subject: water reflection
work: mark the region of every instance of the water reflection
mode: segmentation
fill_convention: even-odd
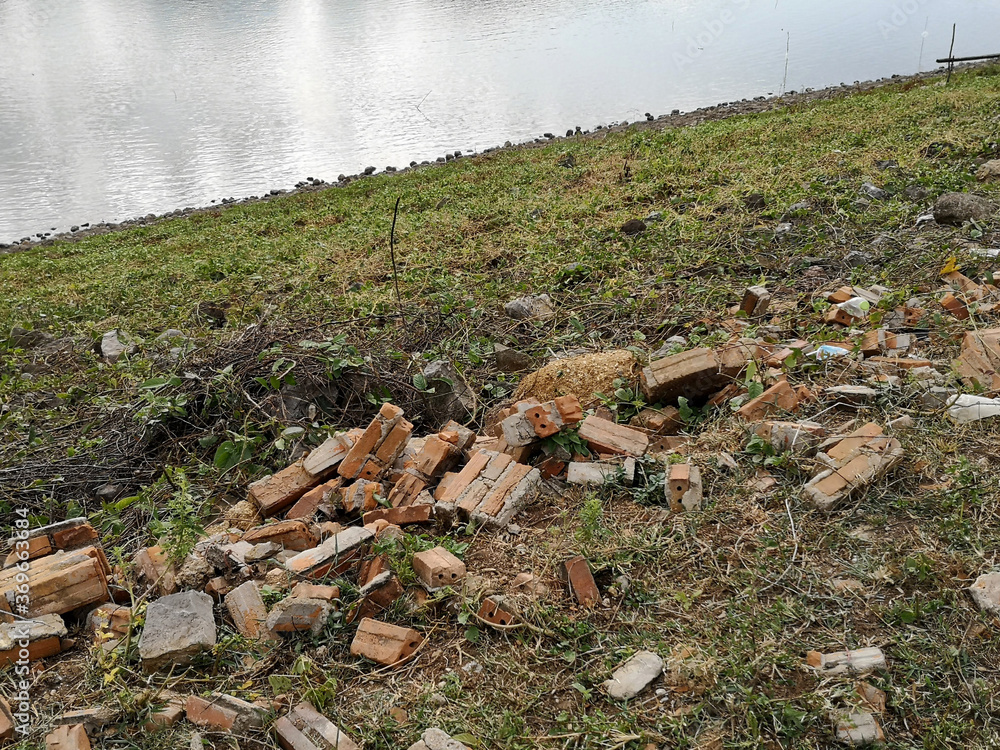
[[[917,71],[919,61],[926,70],[947,49],[952,22],[958,22],[960,53],[994,52],[1000,4],[986,0],[911,0],[904,2],[777,0],[366,0],[0,0],[0,215],[0,241],[74,223],[108,221],[287,186],[309,175],[328,179],[368,166],[400,165],[458,149],[475,149],[567,129],[770,93]]]

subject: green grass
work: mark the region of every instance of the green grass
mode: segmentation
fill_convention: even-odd
[[[951,190],[1000,191],[974,181],[977,161],[1000,156],[1000,69],[958,74],[948,87],[935,80],[675,130],[638,129],[476,157],[410,173],[364,179],[348,186],[228,208],[0,258],[0,327],[23,325],[88,341],[115,326],[139,337],[141,352],[111,367],[86,350],[50,357],[6,347],[0,378],[0,511],[28,506],[37,522],[87,512],[123,561],[159,527],[187,542],[206,504],[223,508],[245,498],[246,482],[290,462],[296,442],[317,443],[328,430],[364,424],[381,398],[393,398],[426,431],[427,396],[412,378],[427,358],[454,360],[480,399],[481,415],[508,397],[518,378],[497,372],[488,355],[499,341],[543,359],[549,349],[632,347],[642,358],[678,332],[693,346],[724,342],[726,310],[750,283],[766,282],[774,294],[777,332],[753,325],[750,334],[841,340],[844,334],[820,326],[813,292],[845,282],[887,285],[895,302],[934,293],[943,261],[956,254],[971,275],[990,266],[965,251],[970,240],[1000,248],[997,226],[915,226],[936,195]],[[900,436],[908,457],[901,468],[849,508],[824,515],[798,497],[808,464],[760,449],[725,407],[691,419],[692,456],[706,475],[705,509],[660,520],[661,489],[623,488],[542,498],[520,518],[520,535],[460,529],[447,540],[475,577],[462,592],[415,610],[396,605],[386,617],[429,636],[416,664],[387,673],[348,654],[353,631],[335,618],[321,636],[297,638],[270,654],[221,625],[219,649],[195,669],[168,677],[142,675],[134,648],[100,660],[81,647],[49,662],[34,687],[40,728],[63,709],[103,703],[121,712],[114,734],[93,739],[95,747],[186,747],[189,725],[156,736],[136,730],[165,686],[182,694],[217,689],[251,700],[285,695],[312,700],[368,750],[408,747],[428,725],[478,739],[477,750],[552,748],[825,748],[834,746],[828,711],[853,705],[853,679],[821,679],[802,667],[806,652],[879,645],[890,668],[868,679],[889,696],[881,722],[891,748],[990,748],[1000,746],[996,684],[1000,660],[996,619],[977,612],[962,589],[993,565],[1000,540],[996,472],[1000,427],[990,421],[956,428],[938,414],[919,413],[904,388],[855,414],[810,405],[803,413],[836,429],[856,418],[884,422],[906,411],[918,426]],[[654,649],[669,661],[662,696],[650,691],[625,705],[608,700],[599,689],[612,669],[638,649]],[[517,600],[527,627],[496,633],[471,618],[483,596],[504,591],[514,574],[531,570],[551,588],[549,594]],[[588,612],[571,605],[556,575],[560,562],[577,551],[588,558],[607,602]],[[314,420],[277,414],[270,377],[288,373],[301,386],[334,388]],[[550,292],[558,307],[555,321],[517,324],[502,316],[503,302],[527,292]],[[937,317],[923,347],[945,370],[967,325]],[[411,555],[438,542],[429,535],[379,544],[406,583],[412,582]],[[178,365],[151,339],[169,326],[187,331],[198,348]],[[396,246],[404,323],[398,320],[387,236],[396,197],[402,196]],[[196,302],[226,305],[227,328],[214,332],[191,318]],[[815,387],[839,381],[842,374],[796,364],[790,377]],[[627,219],[663,213],[634,239],[616,231]],[[868,179],[890,191],[889,201],[862,202],[859,188]],[[771,495],[750,486],[764,463],[779,482]],[[96,497],[96,489],[113,480],[126,490],[116,503]],[[870,252],[872,262],[852,270],[841,262],[849,251]],[[274,739],[264,734],[238,741],[241,748],[274,748]],[[789,232],[777,231],[789,206],[806,199]],[[858,579],[861,592],[833,592],[833,578]],[[715,468],[721,450],[736,457],[735,472]],[[750,212],[742,199],[762,192],[767,208]],[[926,187],[928,199],[906,199],[908,184]],[[636,395],[628,389],[619,406],[628,414]],[[236,747],[234,740],[211,735],[215,747]],[[558,166],[565,152],[574,153],[575,167]],[[472,659],[484,666],[481,674],[462,670]],[[341,580],[346,605],[357,587]],[[890,158],[900,167],[883,171],[876,164]],[[823,265],[819,280],[803,271]]]

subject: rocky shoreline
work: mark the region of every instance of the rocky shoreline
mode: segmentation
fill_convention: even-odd
[[[646,115],[646,120],[633,122],[624,121],[606,126],[598,125],[593,130],[569,129],[563,137],[548,132],[530,141],[517,144],[507,141],[504,145],[489,148],[477,153],[467,154],[457,151],[439,157],[434,161],[411,162],[407,168],[387,167],[383,173],[402,173],[434,166],[461,158],[472,158],[507,150],[536,147],[563,140],[604,137],[608,132],[620,132],[628,128],[648,128],[657,129],[691,127],[707,122],[743,115],[764,113],[779,109],[871,91],[886,86],[922,82],[939,77],[946,68],[942,67],[935,70],[908,76],[895,75],[891,77],[800,92],[792,91],[783,95],[725,102],[687,112],[675,110],[668,115]],[[264,195],[241,198],[226,198],[207,206],[181,208],[161,214],[151,214],[118,222],[84,223],[64,232],[51,233],[42,232],[40,239],[25,238],[9,244],[0,242],[0,254],[26,251],[38,247],[50,246],[59,241],[71,241],[212,211],[227,206],[252,204],[280,197],[344,186],[354,181],[379,174],[375,167],[368,167],[363,172],[353,175],[339,175],[337,181],[330,182],[310,177],[290,189],[273,189]],[[955,70],[966,70],[991,64],[987,62],[955,66]]]

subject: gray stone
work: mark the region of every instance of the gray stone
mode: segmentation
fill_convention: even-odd
[[[995,159],[986,162],[980,166],[977,172],[977,178],[981,181],[991,181],[1000,180],[1000,160]]]
[[[519,351],[500,344],[494,344],[496,366],[501,372],[508,373],[515,373],[529,369],[532,365],[533,361],[531,356]]]
[[[446,696],[440,693],[435,692],[430,695],[428,701],[433,705],[437,707],[442,707],[447,706],[449,702]]]
[[[249,564],[269,559],[281,552],[283,548],[281,544],[274,542],[263,542],[254,545],[251,549],[246,551],[244,555],[244,561]]]
[[[945,194],[938,198],[933,208],[934,220],[940,224],[949,224],[960,225],[969,220],[985,221],[994,215],[1000,208],[997,204],[990,200],[973,194],[952,192]]]
[[[623,700],[633,698],[641,692],[662,673],[664,665],[662,658],[651,651],[640,651],[614,672],[611,678],[602,684],[612,698]]]
[[[874,200],[885,200],[889,198],[889,194],[883,189],[878,187],[870,182],[864,182],[861,188],[862,192]]]
[[[269,613],[265,622],[266,629],[273,632],[284,633],[309,631],[314,635],[318,635],[326,625],[332,610],[330,602],[324,600],[307,598],[288,597],[278,602]]]
[[[203,589],[209,579],[215,575],[215,570],[200,551],[193,550],[184,560],[176,576],[177,585],[184,589]]]
[[[1000,614],[1000,571],[982,575],[968,589],[976,605],[983,611]]]
[[[168,329],[159,334],[155,339],[156,342],[165,342],[163,341],[172,342],[176,341],[179,342],[185,342],[189,340],[187,336],[180,329]]]
[[[216,644],[216,625],[213,613],[213,601],[210,595],[197,591],[186,591],[162,597],[147,606],[145,624],[139,643],[139,650],[145,672],[151,672],[174,664],[181,665],[190,663],[193,657],[202,652],[213,648]]]
[[[531,295],[512,300],[505,305],[504,309],[507,316],[516,320],[526,320],[530,319],[541,320],[548,320],[555,317],[555,312],[551,298],[547,293],[539,295]]]
[[[427,397],[431,408],[430,422],[440,425],[451,420],[463,422],[474,412],[476,404],[475,396],[452,364],[445,360],[437,360],[428,364],[422,372],[429,386],[434,392]]]
[[[123,355],[130,355],[135,353],[139,350],[131,341],[127,335],[117,330],[107,331],[103,336],[98,346],[99,354],[109,363],[116,363]]]
[[[190,747],[190,750],[204,750],[204,743],[201,734],[195,731],[191,736],[189,747]]]
[[[913,183],[906,186],[904,189],[903,193],[906,198],[911,201],[917,202],[925,200],[929,194],[928,190],[924,187],[918,184]]]
[[[439,728],[431,728],[426,730],[419,741],[410,746],[409,750],[470,750],[466,745],[454,739]]]

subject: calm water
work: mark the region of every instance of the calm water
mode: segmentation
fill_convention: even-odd
[[[929,69],[948,51],[952,23],[958,23],[957,54],[999,53],[1000,0],[530,0],[0,0],[0,242],[85,222],[111,221],[287,187],[308,176],[329,180],[370,166],[386,167],[555,132],[739,99]]]

